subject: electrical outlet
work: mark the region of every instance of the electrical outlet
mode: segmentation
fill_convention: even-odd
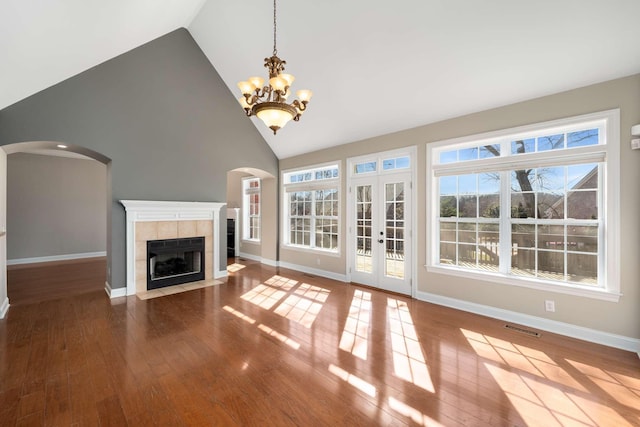
[[[545,310],[548,312],[555,312],[555,301],[553,300],[545,300]]]
[[[321,263],[320,258],[317,258],[317,265],[319,266]]]

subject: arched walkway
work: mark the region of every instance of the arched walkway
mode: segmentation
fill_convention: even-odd
[[[9,301],[7,289],[7,186],[7,155],[18,153],[26,153],[90,159],[97,161],[105,166],[106,176],[105,196],[106,219],[104,226],[106,230],[106,242],[105,247],[107,255],[107,270],[111,267],[110,241],[111,215],[111,159],[99,153],[81,146],[55,141],[30,141],[4,145],[0,151],[0,318],[4,317],[9,307]],[[41,185],[46,186],[47,182]]]
[[[237,240],[239,244],[239,255],[271,265],[275,265],[278,259],[278,236],[279,228],[278,223],[279,201],[278,196],[277,177],[263,170],[255,168],[237,168],[227,172],[227,202],[228,218],[233,218],[237,212],[239,224],[236,229],[240,236]],[[257,192],[259,196],[259,214],[260,230],[258,239],[247,238],[246,229],[247,213],[243,206],[246,190],[243,186],[243,182],[256,177],[259,181],[259,186]],[[255,188],[251,191],[256,192]]]

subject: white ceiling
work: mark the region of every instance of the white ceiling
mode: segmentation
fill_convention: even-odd
[[[489,1],[467,0],[278,0],[278,55],[287,62],[287,71],[297,76],[292,89],[309,88],[315,94],[301,122],[289,124],[275,136],[259,120],[251,118],[279,159],[404,129],[640,72],[640,0],[493,0]],[[1,0],[0,7],[0,109],[177,28],[186,26],[236,97],[240,95],[235,83],[252,75],[267,76],[262,61],[272,53],[272,0]]]

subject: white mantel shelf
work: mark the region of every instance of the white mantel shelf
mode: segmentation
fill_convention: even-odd
[[[127,295],[135,295],[136,291],[135,280],[136,276],[135,255],[135,223],[140,222],[167,221],[188,221],[209,220],[213,222],[212,227],[214,233],[213,244],[213,270],[214,278],[226,277],[226,265],[224,270],[220,270],[220,211],[227,203],[213,202],[156,201],[142,200],[121,200],[120,203],[125,207],[126,215],[127,275]]]
[[[220,209],[226,205],[226,203],[212,202],[194,202],[172,201],[126,200],[119,201],[125,208],[127,216],[127,221],[132,220],[135,222],[140,221],[186,220],[212,219],[216,216],[219,218]]]

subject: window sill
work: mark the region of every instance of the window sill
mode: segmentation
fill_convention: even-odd
[[[620,293],[604,290],[600,288],[594,288],[583,286],[546,282],[539,280],[534,280],[513,276],[509,276],[498,273],[483,272],[483,273],[449,267],[429,265],[424,265],[428,272],[460,277],[506,285],[523,287],[543,291],[559,293],[589,298],[612,302],[618,302],[621,295]]]
[[[336,251],[318,248],[312,248],[305,246],[301,246],[286,244],[282,244],[281,249],[291,250],[303,252],[307,252],[311,253],[320,254],[333,257],[340,257],[340,251],[336,249]]]

